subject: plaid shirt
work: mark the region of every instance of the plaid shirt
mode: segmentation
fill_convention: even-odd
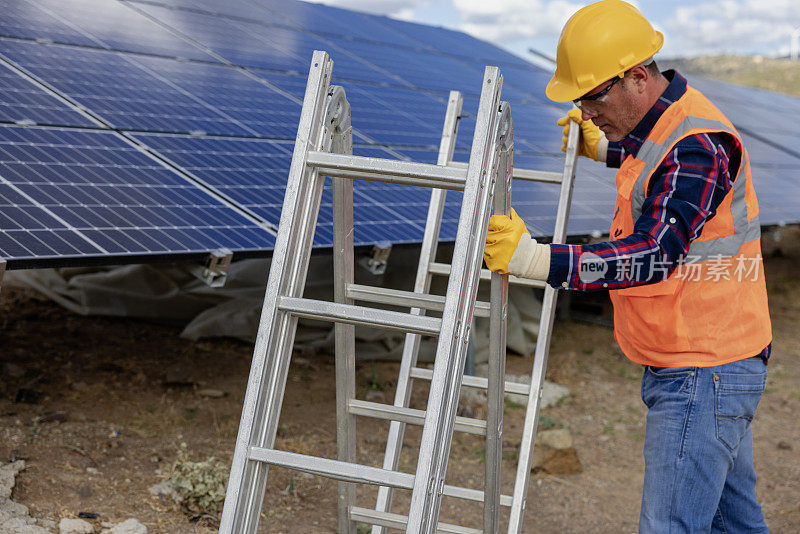
[[[587,291],[623,288],[659,282],[675,269],[686,254],[692,241],[699,236],[706,221],[714,217],[717,208],[731,188],[740,165],[742,154],[730,134],[720,133],[691,135],[679,141],[652,175],[639,218],[635,221],[633,234],[619,240],[588,245],[551,245],[551,262],[548,283],[557,288]],[[687,80],[674,71],[665,71],[664,76],[670,81],[667,89],[630,134],[617,143],[609,143],[606,166],[618,168],[626,157],[637,155],[644,141],[666,109],[686,93]],[[579,276],[580,255],[590,252],[604,259],[608,269],[599,279],[589,282],[582,281]],[[631,269],[632,263],[653,268]],[[766,359],[769,355],[769,346],[759,355]]]

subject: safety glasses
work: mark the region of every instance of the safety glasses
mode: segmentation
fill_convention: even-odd
[[[609,85],[602,90],[592,95],[586,95],[572,101],[578,109],[584,109],[584,103],[591,103],[590,105],[597,103],[605,102],[607,97],[606,95],[611,89],[622,77],[620,76],[615,76]]]

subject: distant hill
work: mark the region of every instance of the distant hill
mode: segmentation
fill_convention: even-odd
[[[659,59],[658,64],[662,69],[675,68],[679,72],[690,76],[693,74],[713,79],[800,96],[800,61],[793,61],[789,59],[778,59],[753,56],[722,55],[693,58],[669,59]]]

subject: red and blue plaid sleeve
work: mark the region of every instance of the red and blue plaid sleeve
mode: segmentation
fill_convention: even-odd
[[[622,239],[589,245],[551,245],[551,263],[548,281],[554,287],[586,291],[622,288],[653,283],[663,280],[675,269],[688,250],[690,243],[699,236],[706,221],[714,216],[717,208],[732,186],[732,177],[738,169],[741,155],[732,137],[724,133],[690,135],[678,142],[653,175],[642,209],[642,214],[635,222],[633,234]],[[582,256],[591,252],[591,260],[598,267],[581,276],[580,268]]]
[[[623,146],[618,142],[609,142],[607,150],[606,161],[607,167],[612,168],[619,168],[621,164],[625,157],[625,152]]]

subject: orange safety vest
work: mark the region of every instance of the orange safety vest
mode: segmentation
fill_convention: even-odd
[[[772,337],[761,253],[757,198],[752,183],[749,157],[740,136],[732,124],[707,98],[694,88],[688,86],[686,93],[666,109],[644,142],[636,157],[627,156],[616,176],[617,197],[615,215],[611,228],[611,239],[620,239],[630,235],[639,216],[651,176],[679,140],[698,133],[727,132],[733,136],[742,154],[742,160],[732,188],[718,207],[714,217],[706,222],[698,238],[691,242],[685,264],[674,270],[666,280],[651,284],[610,291],[614,309],[615,338],[628,358],[640,364],[667,367],[719,365],[757,355],[771,342]]]

